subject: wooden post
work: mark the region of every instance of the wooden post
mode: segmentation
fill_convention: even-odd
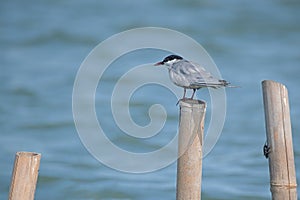
[[[180,111],[179,134],[179,143],[178,150],[179,158],[177,164],[177,187],[176,200],[197,200],[201,199],[201,187],[202,165],[202,146],[203,140],[204,120],[206,107],[205,102],[200,101],[196,100],[180,100]]]
[[[17,152],[16,154],[13,172],[9,195],[9,200],[33,200],[38,176],[38,172],[40,163],[41,154],[29,152]]]
[[[285,86],[279,83],[272,81],[263,81],[262,83],[264,104],[265,114],[266,128],[267,140],[267,144],[270,149],[269,158],[270,184],[272,195],[272,200],[297,200],[297,188],[293,149],[290,116],[288,94],[288,92]]]

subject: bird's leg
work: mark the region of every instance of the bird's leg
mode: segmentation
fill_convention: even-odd
[[[193,89],[193,93],[191,97],[192,100],[196,91],[196,89]]]

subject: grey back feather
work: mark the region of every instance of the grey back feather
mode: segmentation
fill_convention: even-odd
[[[229,83],[223,80],[220,80],[215,78],[207,71],[201,66],[199,64],[187,61],[188,60],[182,60],[178,62],[173,64],[169,69],[170,78],[176,85],[187,88],[193,88],[198,89],[202,87],[206,87],[219,88],[219,87],[228,85]]]

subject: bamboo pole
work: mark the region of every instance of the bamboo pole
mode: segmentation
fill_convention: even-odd
[[[297,188],[293,149],[291,128],[288,92],[285,86],[279,83],[272,81],[267,80],[262,82],[264,104],[265,114],[266,128],[267,140],[267,144],[270,149],[269,158],[270,186],[273,200],[297,200]]]
[[[33,200],[36,187],[37,177],[38,179],[38,173],[40,162],[41,154],[29,152],[17,152],[16,154],[12,178],[9,195],[9,200]]]
[[[180,156],[177,163],[177,186],[176,199],[179,200],[197,200],[201,199],[201,187],[202,165],[202,148],[203,138],[204,120],[206,107],[205,102],[200,101],[196,100],[181,100],[180,103],[179,138],[178,154]]]

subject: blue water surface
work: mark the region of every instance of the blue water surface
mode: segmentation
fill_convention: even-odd
[[[73,200],[86,199],[141,199],[145,200],[162,199],[175,199],[176,191],[176,163],[157,171],[144,174],[133,174],[120,172],[105,166],[90,155],[81,142],[75,128],[72,113],[72,90],[77,71],[83,60],[97,44],[114,34],[133,28],[150,26],[174,29],[192,37],[204,47],[216,63],[224,79],[242,87],[227,90],[227,111],[226,120],[222,134],[215,147],[203,161],[202,199],[213,200],[270,199],[268,161],[262,156],[262,147],[265,141],[265,132],[261,81],[271,79],[285,84],[289,90],[295,159],[299,179],[300,154],[299,139],[300,124],[296,122],[300,115],[299,93],[300,57],[300,12],[300,3],[294,0],[252,1],[222,0],[154,1],[116,1],[76,0],[72,1],[60,0],[53,1],[47,0],[40,1],[2,0],[0,4],[0,81],[0,129],[1,133],[0,146],[0,199],[7,199],[15,152],[20,151],[32,151],[41,153],[42,157],[35,199],[68,199]],[[121,147],[130,151],[145,152],[158,148],[175,135],[178,125],[178,109],[175,105],[177,99],[164,90],[153,87],[136,93],[132,98],[131,113],[134,120],[141,125],[149,123],[148,110],[152,103],[159,103],[165,106],[168,114],[165,133],[147,143],[134,139],[127,139],[115,133],[116,125],[112,118],[104,119],[106,129],[115,132],[110,137]],[[96,103],[98,118],[104,118],[103,113],[109,112],[111,90],[115,81],[127,69],[119,70],[112,68],[96,94]],[[121,61],[128,66],[159,61],[164,52],[145,51],[135,56],[129,55]],[[206,91],[198,91],[198,98],[209,101]],[[101,95],[101,86],[107,95]],[[152,92],[160,93],[156,97]]]

